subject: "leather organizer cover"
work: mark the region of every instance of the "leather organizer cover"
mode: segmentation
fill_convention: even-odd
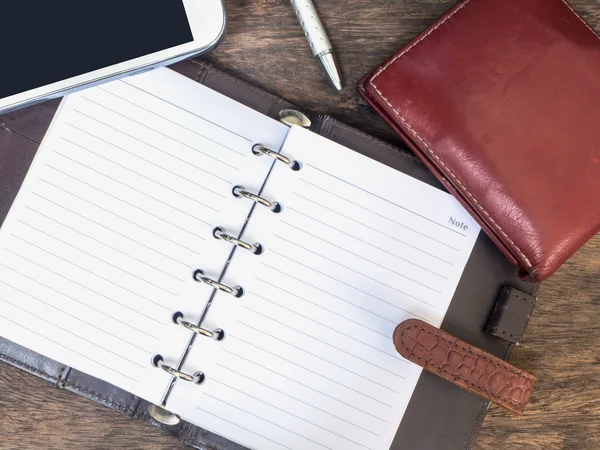
[[[489,405],[486,401],[434,375],[423,372],[391,450],[409,449],[414,450],[461,450],[471,448]],[[509,285],[522,295],[535,293],[538,285],[520,280],[512,267],[485,234],[481,232],[442,326],[444,330],[465,341],[505,360],[509,357],[513,343],[488,334],[485,329],[489,316],[495,308],[499,293]],[[0,360],[47,380],[58,387],[80,395],[172,433],[187,445],[204,450],[239,450],[240,446],[186,422],[172,427],[158,423],[147,414],[149,403],[123,390],[0,338]],[[0,225],[4,219],[17,193],[22,181],[58,105],[58,100],[35,106],[0,117]],[[444,189],[427,168],[409,152],[396,148],[326,116],[313,116],[313,131],[438,188]],[[264,114],[278,120],[280,110],[295,107],[280,98],[273,96],[200,62],[186,61],[171,68]],[[510,329],[524,330],[529,319],[528,314],[514,314],[505,318]]]
[[[547,278],[600,229],[600,38],[565,0],[464,0],[381,66],[362,80],[360,90],[366,99],[405,140],[444,185],[468,209],[503,252],[519,267],[522,278],[540,281]]]

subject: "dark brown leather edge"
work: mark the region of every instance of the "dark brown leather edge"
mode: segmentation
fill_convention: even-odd
[[[486,329],[489,334],[505,340],[515,344],[519,343],[527,327],[536,303],[536,297],[511,286],[506,285],[502,288],[499,295],[498,300],[488,322]]]
[[[418,319],[410,319],[399,324],[394,333],[394,343],[397,350],[403,357],[430,372],[470,392],[480,396],[520,415],[529,401],[537,378],[526,372],[423,321]]]

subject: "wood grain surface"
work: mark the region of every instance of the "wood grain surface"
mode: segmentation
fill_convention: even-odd
[[[309,113],[325,112],[361,129],[395,143],[400,143],[387,126],[367,107],[354,88],[360,77],[391,54],[453,5],[456,1],[444,0],[321,0],[316,2],[340,61],[346,86],[341,95],[327,87],[309,51],[287,0],[228,0],[229,28],[227,38],[207,59],[220,68],[304,107]],[[530,406],[521,418],[492,406],[475,447],[479,450],[516,449],[538,450],[565,449],[590,450],[600,448],[600,236],[597,236],[540,289],[538,303],[522,345],[514,351],[511,362],[537,375],[539,381]],[[184,446],[166,433],[53,387],[49,384],[5,365],[0,365],[0,449],[44,448],[49,449],[116,449],[180,449]],[[595,29],[600,30],[600,0],[572,0],[572,4]],[[578,149],[572,149],[575,158]]]

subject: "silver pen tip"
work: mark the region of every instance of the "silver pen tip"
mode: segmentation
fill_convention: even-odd
[[[327,76],[330,82],[336,90],[341,91],[342,89],[342,82],[341,78],[334,55],[331,51],[321,53],[316,56],[319,62]]]

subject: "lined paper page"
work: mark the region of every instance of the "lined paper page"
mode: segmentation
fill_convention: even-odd
[[[243,239],[264,244],[266,253],[258,256],[237,252],[225,278],[227,283],[241,284],[248,292],[241,300],[218,294],[204,323],[207,328],[219,326],[226,330],[227,338],[219,343],[202,340],[193,351],[186,370],[204,370],[208,378],[203,386],[178,386],[168,406],[189,420],[251,448],[268,449],[389,449],[421,371],[398,355],[392,343],[392,331],[402,320],[417,317],[440,326],[480,230],[478,226],[451,196],[300,128],[291,130],[282,152],[304,164],[298,173],[279,163],[267,182],[264,197],[283,203],[283,210],[279,215],[262,208],[254,213]]]
[[[199,267],[210,276],[219,277],[232,246],[213,238],[212,229],[219,224],[235,235],[244,223],[251,206],[232,197],[231,188],[238,183],[250,189],[259,189],[272,163],[251,154],[252,144],[265,141],[279,149],[288,128],[165,68],[133,78],[125,79],[78,93],[64,101],[0,233],[0,332],[3,337],[118,386],[151,401],[159,402],[170,378],[166,373],[149,365],[153,354],[163,354],[166,364],[177,365],[191,333],[170,321],[174,311],[183,311],[189,321],[197,321],[212,289],[193,281],[192,272]]]

